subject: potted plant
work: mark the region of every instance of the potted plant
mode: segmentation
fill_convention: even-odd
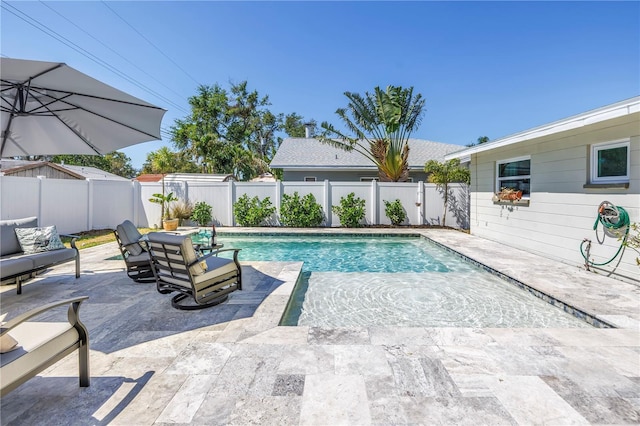
[[[182,226],[184,220],[190,219],[193,209],[193,205],[191,202],[184,200],[179,200],[171,207],[171,217],[176,218],[179,220],[178,226]]]
[[[171,217],[171,203],[179,200],[174,196],[173,192],[166,194],[155,193],[149,200],[149,201],[154,203],[161,204],[161,214],[163,226],[163,229],[169,231],[176,230],[178,226],[179,219]]]
[[[201,227],[205,227],[212,219],[212,206],[205,202],[201,201],[195,204],[192,211],[190,219],[195,222]]]

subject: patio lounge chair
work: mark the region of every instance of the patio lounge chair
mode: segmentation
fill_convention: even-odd
[[[0,358],[0,395],[4,397],[9,392],[74,351],[79,349],[79,383],[82,388],[90,386],[89,361],[89,340],[88,331],[79,319],[79,308],[81,303],[89,297],[82,296],[75,298],[51,303],[29,311],[10,320],[1,326],[0,333],[0,346],[2,346]],[[69,304],[67,316],[69,322],[38,322],[26,321],[54,308]]]
[[[146,246],[146,242],[141,240],[142,236],[131,221],[125,220],[122,224],[118,225],[114,231],[113,231],[119,246],[120,251],[125,262],[127,270],[127,275],[136,282],[146,282],[150,283],[155,281],[151,265],[151,259]]]
[[[154,274],[156,279],[157,288],[160,293],[175,292],[179,293],[172,298],[172,306],[178,309],[193,310],[213,306],[223,302],[228,298],[228,294],[235,290],[241,290],[241,267],[238,260],[238,253],[241,249],[227,249],[212,251],[205,255],[198,257],[190,237],[163,233],[149,233],[148,239]],[[234,251],[233,260],[216,256],[223,251]],[[195,305],[182,303],[186,298],[193,298]]]

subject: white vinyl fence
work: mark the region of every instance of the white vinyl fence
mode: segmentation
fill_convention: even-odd
[[[140,227],[153,227],[160,224],[160,205],[148,201],[152,194],[162,192],[161,183],[149,183],[59,179],[0,176],[0,219],[12,219],[34,216],[38,217],[40,226],[55,224],[60,233],[70,233],[96,229],[112,229],[127,218]],[[166,183],[166,192],[173,192],[178,198],[193,202],[204,201],[212,206],[214,222],[220,226],[236,226],[232,206],[238,198],[245,194],[262,199],[269,197],[271,202],[277,209],[269,224],[278,226],[278,216],[282,195],[297,192],[301,197],[311,192],[322,207],[325,215],[324,226],[340,226],[339,218],[331,212],[331,206],[340,204],[340,197],[345,197],[352,192],[366,201],[365,225],[386,225],[391,223],[385,214],[384,201],[400,200],[407,214],[406,225],[441,225],[443,210],[443,193],[432,183],[333,182],[224,182],[216,183],[176,182]],[[469,191],[466,184],[450,185],[449,205],[446,218],[446,226],[464,229],[469,227]]]

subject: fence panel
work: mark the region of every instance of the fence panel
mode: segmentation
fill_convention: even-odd
[[[388,225],[392,223],[386,215],[384,201],[394,202],[397,199],[399,199],[407,215],[407,219],[403,224],[418,225],[423,225],[422,218],[420,212],[421,206],[417,206],[416,203],[420,203],[420,198],[419,194],[420,188],[420,183],[385,183],[378,183],[377,207],[378,211],[377,215],[379,224]]]
[[[356,198],[361,198],[365,200],[365,209],[366,213],[363,223],[368,225],[372,224],[371,218],[373,213],[371,202],[371,183],[365,182],[330,182],[329,195],[332,206],[339,206],[342,197],[347,197],[349,193],[353,192]],[[340,222],[339,218],[335,213],[331,212],[331,226],[340,226]]]
[[[68,233],[81,232],[90,228],[89,219],[89,182],[82,180],[60,179],[47,179],[42,179],[41,186],[41,210],[39,224],[41,226],[56,225],[57,230],[61,233]]]
[[[0,176],[1,219],[11,219],[38,215],[41,224],[56,224],[61,232],[78,232],[90,229],[112,228],[126,219],[131,219],[138,227],[161,226],[161,205],[148,201],[154,193],[162,193],[161,182],[135,182],[85,181]],[[239,182],[191,183],[178,181],[165,183],[165,193],[172,192],[179,198],[189,202],[204,201],[211,205],[214,221],[221,226],[234,226],[233,203],[244,194],[262,199],[268,196],[275,207],[280,208],[282,194],[292,194],[297,191],[302,196],[311,193],[322,206],[327,218],[326,226],[340,226],[339,218],[332,212],[331,206],[340,204],[340,199],[353,191],[357,197],[364,199],[366,211],[365,224],[390,224],[385,212],[384,201],[400,200],[407,213],[407,223],[413,225],[442,225],[443,207],[442,191],[434,184],[426,183],[334,182]],[[466,185],[452,184],[449,190],[449,205],[446,218],[446,226],[469,229],[469,190]],[[278,224],[276,213],[271,223]]]
[[[40,179],[27,177],[0,176],[0,217],[2,220],[24,218],[28,217],[39,216],[40,204]]]
[[[134,200],[132,188],[132,182],[114,181],[90,181],[89,187],[90,203],[92,201],[90,223],[92,229],[113,229],[120,223],[127,219],[131,220],[134,215]]]

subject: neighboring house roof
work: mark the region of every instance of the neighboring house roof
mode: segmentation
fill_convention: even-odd
[[[163,175],[161,174],[140,174],[140,175],[132,179],[132,180],[142,182],[157,182],[161,181]]]
[[[609,120],[640,112],[640,96],[638,96],[583,113],[527,130],[492,141],[455,152],[447,155],[446,159],[458,158],[468,161],[470,155],[502,147],[561,132],[575,129],[607,120]]]
[[[70,165],[66,165],[43,161],[14,160],[6,159],[0,160],[0,169],[3,175],[12,175],[17,173],[23,171],[40,167],[48,167],[57,170],[77,179],[109,180],[128,181],[129,179],[110,173],[94,167]]]
[[[313,138],[287,138],[281,144],[270,164],[271,168],[294,169],[340,169],[347,170],[378,169],[371,161],[359,152],[353,151],[348,152],[330,145],[322,143],[318,140]],[[411,138],[408,143],[410,148],[408,161],[410,169],[423,169],[426,162],[432,159],[442,161],[446,154],[460,150],[461,146]]]

